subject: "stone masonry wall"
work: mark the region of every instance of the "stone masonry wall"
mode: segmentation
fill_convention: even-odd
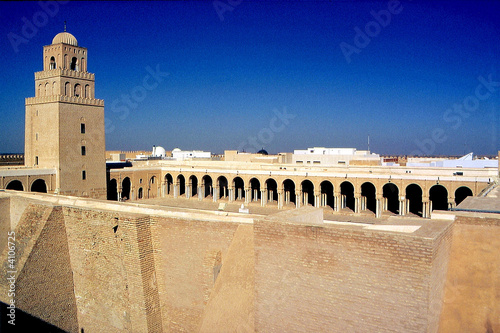
[[[255,328],[257,332],[271,331],[304,332],[328,330],[334,332],[427,332],[432,322],[428,317],[429,312],[433,258],[441,256],[439,247],[442,242],[437,243],[431,238],[400,233],[363,230],[359,227],[286,223],[286,216],[281,215],[281,221],[265,219],[256,221],[254,225],[255,253]]]

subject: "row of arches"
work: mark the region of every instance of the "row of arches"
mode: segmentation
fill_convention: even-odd
[[[91,98],[91,88],[89,84],[82,86],[81,84],[77,83],[73,85],[69,82],[65,82],[64,87],[64,96],[71,96],[85,98]],[[52,83],[46,82],[44,85],[40,83],[37,89],[37,96],[46,96],[59,95],[60,93],[57,86],[57,82],[53,81]]]
[[[44,180],[42,179],[37,179],[31,184],[30,189],[31,192],[47,193],[47,186]],[[18,180],[12,180],[7,184],[6,189],[11,190],[21,191],[25,191],[24,186],[22,182]]]
[[[348,210],[358,213],[363,211],[371,212],[377,216],[384,212],[401,215],[412,214],[424,217],[428,217],[431,210],[446,210],[460,203],[468,196],[472,196],[473,192],[469,187],[461,186],[452,193],[443,185],[435,184],[425,193],[420,185],[415,183],[410,184],[400,189],[396,184],[389,182],[378,189],[373,183],[366,181],[356,188],[351,181],[345,180],[335,187],[331,181],[325,180],[315,185],[312,181],[307,179],[297,182],[291,179],[277,180],[271,177],[261,180],[254,177],[245,182],[242,177],[237,176],[229,179],[222,175],[215,178],[209,175],[200,176],[179,174],[175,176],[167,172],[161,185],[156,181],[156,176],[152,176],[148,183],[138,187],[135,196],[131,192],[131,182],[129,177],[124,178],[121,185],[121,190],[117,191],[117,179],[111,179],[108,198],[117,201],[119,197],[137,199],[148,198],[160,192],[162,196],[167,196],[191,198],[196,197],[200,200],[208,198],[214,201],[225,200],[230,201],[242,201],[249,203],[260,201],[262,206],[273,204],[281,208],[288,206],[299,207],[305,205],[320,207],[328,207],[335,211]]]
[[[63,60],[62,69],[68,69],[76,71],[86,71],[86,61],[85,57],[81,57],[79,60],[79,58],[74,56],[70,58],[67,53],[66,55],[65,53]],[[48,63],[48,68],[49,70],[53,70],[62,67],[58,67],[57,64],[56,58],[52,55]],[[57,56],[60,57],[60,55]]]

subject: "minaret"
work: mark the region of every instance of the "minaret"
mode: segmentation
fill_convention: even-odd
[[[105,138],[104,133],[104,100],[95,99],[95,81],[94,74],[87,72],[87,49],[79,46],[75,36],[65,31],[56,35],[51,44],[43,47],[43,71],[35,72],[35,97],[26,99],[25,146],[25,163],[27,167],[50,168],[56,169],[56,193],[87,197],[106,198]]]

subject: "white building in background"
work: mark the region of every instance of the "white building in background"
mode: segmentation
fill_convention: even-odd
[[[434,167],[457,168],[498,168],[499,164],[499,161],[494,159],[475,159],[472,152],[457,159],[445,159],[433,161],[425,162],[414,162],[408,161],[407,166],[414,167]]]
[[[150,156],[155,157],[159,157],[163,158],[166,157],[166,152],[164,148],[160,146],[153,146],[152,155]]]
[[[211,152],[199,151],[195,150],[189,151],[183,151],[179,148],[175,148],[172,152],[172,158],[176,160],[197,159],[211,159]]]
[[[324,165],[324,166],[341,165],[381,165],[381,159],[379,155],[371,153],[367,150],[358,150],[355,148],[336,148],[315,147],[305,150],[294,150],[292,158],[292,163],[297,164]]]

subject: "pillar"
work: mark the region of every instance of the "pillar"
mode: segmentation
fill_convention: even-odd
[[[117,188],[117,199],[119,202],[123,200],[121,200],[122,198],[122,189],[119,185]]]
[[[252,189],[249,188],[245,189],[245,203],[248,204],[250,203],[251,199],[251,190]]]
[[[340,210],[341,200],[341,194],[339,193],[334,193],[334,211],[337,212]]]
[[[204,186],[202,187],[203,186],[198,186],[198,200],[201,201],[203,200],[204,196]]]
[[[302,203],[301,201],[302,201],[301,195],[301,191],[295,192],[296,204],[296,208],[300,208]]]
[[[268,190],[264,189],[259,190],[261,191],[261,206],[264,207],[266,205],[267,201],[267,191]]]
[[[376,218],[382,217],[381,216],[381,215],[383,207],[383,199],[385,199],[381,196],[376,195],[376,207],[375,214]]]
[[[406,200],[405,196],[400,196],[399,199],[399,214],[400,216],[404,216],[406,213]]]
[[[320,208],[321,200],[321,193],[319,192],[314,192],[314,207],[318,208],[319,206]]]
[[[215,186],[214,188],[213,186],[213,202],[217,202],[219,198],[219,194],[220,188],[219,186]]]
[[[185,188],[185,195],[188,200],[190,198],[191,190],[190,192],[191,187],[190,185],[186,185]]]
[[[174,185],[174,198],[177,198],[178,195],[179,185],[175,184],[177,185]]]
[[[355,213],[359,213],[360,211],[360,205],[361,197],[358,193],[358,195],[355,195],[355,202],[354,211]]]
[[[162,197],[165,197],[166,195],[166,184],[164,180],[162,183],[161,181],[161,193]]]
[[[229,202],[231,202],[235,200],[234,195],[235,191],[234,187],[230,187],[232,188],[229,188]]]
[[[282,209],[283,207],[284,196],[284,192],[283,189],[280,189],[278,192],[278,209]]]
[[[243,199],[242,198],[242,194],[243,190],[242,188],[238,188],[237,191],[238,192],[237,195],[237,200]]]
[[[430,213],[432,208],[431,201],[430,203],[429,199],[424,199],[422,204],[423,204],[422,210],[422,214],[424,218],[428,218],[430,217]]]

